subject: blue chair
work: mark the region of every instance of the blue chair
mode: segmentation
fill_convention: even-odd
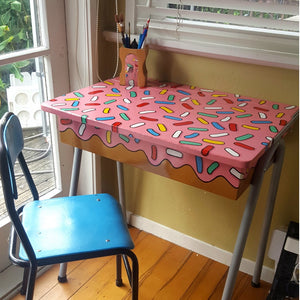
[[[25,294],[27,300],[33,298],[37,267],[72,261],[112,255],[117,255],[117,276],[116,283],[119,287],[122,283],[121,272],[121,258],[123,258],[132,291],[132,299],[138,299],[138,262],[136,256],[131,250],[135,247],[131,238],[119,204],[110,194],[100,194],[64,197],[45,200],[40,200],[37,190],[22,153],[24,145],[22,129],[18,117],[12,113],[7,113],[1,118],[0,127],[0,170],[3,192],[8,213],[12,222],[12,229],[10,239],[9,257],[13,263],[24,268],[23,285],[20,293]],[[14,202],[18,197],[17,187],[14,172],[14,166],[17,159],[25,176],[34,200],[17,209]],[[127,258],[131,258],[131,266]]]

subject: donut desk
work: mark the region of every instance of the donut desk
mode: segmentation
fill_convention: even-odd
[[[148,80],[147,87],[122,86],[117,78],[105,81],[48,101],[42,104],[42,110],[58,115],[59,121],[59,128],[61,140],[76,147],[74,159],[78,159],[81,148],[118,161],[120,180],[121,182],[121,163],[127,163],[144,169],[236,200],[246,188],[251,185],[247,201],[222,299],[230,299],[238,271],[264,173],[272,163],[274,164],[265,224],[263,229],[253,282],[258,285],[266,244],[284,153],[283,137],[298,116],[298,107],[190,86]],[[125,197],[121,189],[121,197]]]

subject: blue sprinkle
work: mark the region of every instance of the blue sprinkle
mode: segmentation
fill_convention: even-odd
[[[261,144],[266,147],[270,146],[269,145],[268,143],[264,142],[261,143]]]
[[[158,136],[161,135],[152,129],[147,129],[147,131],[151,134],[155,136]]]
[[[73,108],[74,107],[79,105],[79,101],[74,101],[72,104]]]
[[[162,117],[169,119],[181,121],[183,119],[181,118],[175,117],[167,115],[165,115]]]
[[[203,171],[203,167],[202,158],[198,156],[195,156],[196,160],[196,164],[197,170],[198,173],[202,173]]]
[[[99,121],[103,121],[112,120],[116,118],[113,116],[109,117],[99,117],[95,119]]]
[[[116,88],[112,88],[112,91],[115,93],[120,93],[120,91]]]
[[[176,103],[174,102],[160,101],[155,101],[155,103],[160,104],[165,104],[172,105]]]
[[[192,95],[190,93],[182,90],[177,90],[177,92],[178,92],[185,95]]]
[[[133,140],[137,143],[141,142],[139,141],[141,140],[136,138]]]
[[[129,109],[121,105],[117,105],[118,108],[125,111],[129,111],[127,110]]]
[[[269,121],[265,120],[267,121],[263,121],[257,120],[258,121],[253,120],[252,122],[251,120],[251,123],[256,124],[271,124],[272,122],[273,121]]]
[[[216,111],[217,114],[234,114],[234,112],[230,111]]]
[[[246,99],[238,98],[237,101],[252,101],[250,99]]]
[[[224,130],[225,128],[220,125],[220,124],[216,122],[212,122],[212,124],[215,128],[220,130]]]
[[[192,134],[184,136],[185,138],[189,139],[190,138],[194,138],[200,135],[198,134],[200,133],[192,133]]]
[[[150,91],[149,90],[145,90],[144,93],[146,95],[150,95]]]

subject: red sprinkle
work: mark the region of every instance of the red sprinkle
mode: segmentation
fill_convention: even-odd
[[[142,116],[141,118],[140,116],[140,119],[148,121],[158,121],[158,119],[146,117]]]
[[[253,107],[254,109],[267,112],[270,110],[264,108],[258,107]]]
[[[112,124],[112,131],[117,133],[118,131],[118,126],[119,126],[123,123],[119,122],[116,122]]]
[[[287,122],[286,120],[280,120],[279,125],[284,126],[288,123]]]
[[[68,125],[72,124],[72,120],[70,119],[61,119],[60,122],[62,125]]]
[[[143,102],[145,103],[141,103],[136,106],[138,107],[143,107],[149,104],[148,102]]]
[[[227,102],[229,104],[233,104],[233,101],[232,100],[227,98],[223,98],[223,100]]]
[[[193,107],[186,103],[182,103],[183,104],[181,105],[187,109],[192,110],[193,108]]]
[[[151,148],[151,158],[154,160],[158,159],[157,158],[157,147],[154,145],[152,145]]]
[[[87,93],[90,95],[92,95],[103,92],[103,90],[95,90]]]
[[[98,106],[101,104],[99,103],[94,103],[90,102],[92,103],[85,103],[85,106]]]
[[[202,97],[205,97],[205,94],[201,93],[203,92],[198,92],[198,95]]]
[[[191,121],[187,121],[183,122],[173,123],[173,125],[177,126],[181,126],[193,124],[193,122]]]
[[[245,144],[238,142],[234,142],[235,145],[243,148],[249,150],[255,150],[255,148]]]
[[[237,124],[235,123],[230,123],[229,125],[229,129],[232,131],[237,131]]]
[[[215,146],[209,145],[207,146],[201,150],[201,154],[204,156],[207,156],[209,153],[214,147]]]

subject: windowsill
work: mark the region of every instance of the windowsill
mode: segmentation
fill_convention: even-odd
[[[201,56],[210,58],[226,60],[244,63],[248,63],[253,64],[297,70],[299,69],[299,61],[298,52],[294,51],[289,53],[267,49],[260,49],[256,47],[246,46],[234,45],[234,46],[216,42],[202,40],[201,42],[197,41],[181,41],[173,37],[166,39],[161,38],[158,32],[150,37],[147,37],[147,43],[149,48],[157,50],[171,51],[185,54]],[[117,42],[117,33],[109,31],[104,31],[104,36],[107,41],[113,42]],[[138,39],[138,35],[131,35],[132,39],[134,38]]]

